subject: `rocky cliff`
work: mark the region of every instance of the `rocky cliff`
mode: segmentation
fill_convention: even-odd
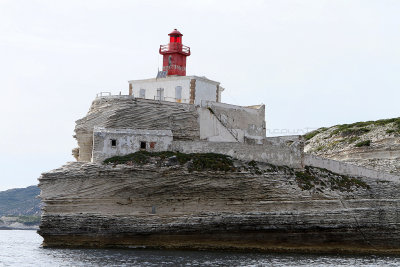
[[[275,251],[400,253],[400,201],[400,182],[341,175],[322,169],[307,167],[302,171],[263,163],[238,161],[218,154],[146,153],[139,152],[125,157],[115,157],[101,164],[78,162],[69,163],[58,169],[42,174],[39,180],[42,200],[45,206],[39,233],[44,236],[44,246],[133,247],[211,249],[245,249]]]
[[[389,119],[374,121],[361,122],[350,124],[338,125],[327,128],[321,128],[305,135],[306,141],[305,152],[314,154],[322,157],[341,161],[394,174],[400,174],[400,118]]]

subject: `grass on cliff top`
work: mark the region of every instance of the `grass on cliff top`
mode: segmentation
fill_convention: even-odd
[[[132,163],[139,164],[145,164],[150,162],[152,158],[154,158],[162,162],[169,160],[172,158],[178,162],[181,165],[188,163],[188,167],[189,171],[200,171],[204,170],[225,171],[235,171],[236,169],[234,166],[232,158],[228,156],[220,154],[212,153],[194,153],[188,154],[184,153],[167,151],[163,152],[157,152],[139,151],[134,153],[122,156],[115,156],[107,159],[102,162],[105,164],[111,163],[116,164],[128,164]]]
[[[331,128],[336,127],[336,129],[332,132],[331,136],[335,135],[340,134],[344,136],[355,135],[361,135],[370,131],[367,127],[372,125],[377,126],[386,126],[387,124],[394,123],[394,128],[387,131],[387,133],[400,133],[400,117],[398,118],[385,119],[374,121],[357,122],[350,124],[345,124],[333,126],[329,128],[321,128],[314,131],[308,133],[304,135],[305,140],[307,141],[311,139],[318,134],[323,132]]]

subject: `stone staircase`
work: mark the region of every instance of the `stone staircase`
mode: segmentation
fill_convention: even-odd
[[[226,116],[226,118],[223,118],[222,115],[217,113],[210,102],[206,102],[206,104],[205,105],[210,112],[210,113],[214,115],[217,119],[228,131],[234,138],[237,142],[240,142],[238,136],[238,131],[234,129],[232,125],[228,122],[229,117]]]

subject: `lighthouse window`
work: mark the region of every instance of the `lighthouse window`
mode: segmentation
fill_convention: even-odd
[[[175,89],[175,98],[177,102],[181,102],[182,96],[182,87],[180,86],[176,86]]]
[[[145,98],[145,94],[146,90],[144,89],[140,89],[139,94],[139,98]]]
[[[157,91],[157,95],[156,100],[164,101],[164,88],[158,88]]]

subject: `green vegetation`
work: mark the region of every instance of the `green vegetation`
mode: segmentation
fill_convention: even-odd
[[[323,132],[327,130],[328,128],[323,127],[321,128],[320,128],[314,131],[312,131],[304,135],[304,137],[306,141],[311,139],[318,134]]]
[[[156,152],[138,151],[138,152],[122,156],[115,156],[107,159],[102,162],[105,164],[109,163],[120,164],[134,163],[139,164],[145,164],[149,162],[150,158],[154,157],[158,157],[162,159],[168,158],[173,156],[177,156],[178,160],[183,161],[181,162],[185,161],[184,156],[187,154],[180,153],[176,153],[168,151],[162,152]]]
[[[366,133],[370,131],[371,130],[366,128],[362,127],[364,128],[353,128],[342,131],[341,134],[343,136],[357,135],[358,136]]]
[[[316,130],[311,132],[310,132],[304,135],[305,140],[307,141],[311,139],[315,136],[321,132],[322,131]]]
[[[15,216],[24,215],[35,215],[40,214],[41,210],[40,209],[40,199],[36,197],[40,194],[40,189],[36,186],[29,186],[31,187],[24,188],[12,189],[0,192],[0,216],[11,215]]]
[[[354,145],[355,147],[359,147],[370,146],[371,144],[371,140],[367,140],[359,142]]]
[[[334,173],[328,170],[319,168],[315,168],[307,166],[304,172],[295,172],[297,184],[303,190],[310,190],[314,188],[319,189],[324,189],[329,186],[331,190],[347,191],[350,192],[355,188],[360,188],[369,189],[370,187],[364,182],[360,179]]]
[[[357,132],[358,129],[359,133],[368,132],[369,130],[365,127],[373,125],[376,126],[386,126],[387,124],[394,123],[395,127],[396,127],[395,131],[400,132],[400,118],[393,118],[391,119],[385,119],[374,121],[358,122],[350,124],[336,125],[337,129],[333,131],[333,134],[336,134],[344,132],[351,129]]]
[[[175,158],[178,163],[182,165],[187,163],[189,171],[200,171],[204,170],[225,171],[225,172],[232,171],[236,171],[236,168],[234,167],[232,158],[228,156],[220,154],[212,153],[196,153],[186,154],[184,153],[167,151],[163,152],[155,152],[139,151],[134,153],[123,156],[117,156],[106,159],[103,163],[106,164],[110,163],[117,164],[133,164],[133,163],[142,165],[151,162],[152,159],[156,161],[160,164],[164,163],[173,157]]]
[[[384,119],[375,121],[355,122],[357,123],[337,125],[329,128],[321,128],[314,131],[308,133],[304,135],[305,140],[307,141],[311,139],[318,134],[324,132],[329,129],[335,128],[331,133],[331,137],[339,134],[344,137],[349,136],[359,136],[369,132],[371,130],[370,127],[375,126],[385,126],[392,123],[394,124],[394,129],[389,129],[385,132],[389,134],[396,133],[400,133],[400,117],[398,118]]]
[[[263,174],[263,171],[261,170],[260,169],[258,166],[256,161],[252,160],[253,161],[248,162],[248,166],[250,171],[253,173],[260,175]]]
[[[358,140],[359,140],[359,137],[352,137],[346,140],[348,143],[349,144],[353,143]]]
[[[192,164],[190,164],[189,169],[189,171],[194,171],[192,170],[198,171],[207,170],[220,171],[224,171],[226,172],[231,171],[235,171],[236,169],[233,165],[233,161],[231,157],[224,155],[212,153],[200,153],[198,154],[188,154],[187,160],[192,160]]]
[[[314,185],[319,183],[319,180],[308,172],[307,171],[305,172],[295,172],[297,182],[299,187],[303,190],[310,190],[316,186]]]

